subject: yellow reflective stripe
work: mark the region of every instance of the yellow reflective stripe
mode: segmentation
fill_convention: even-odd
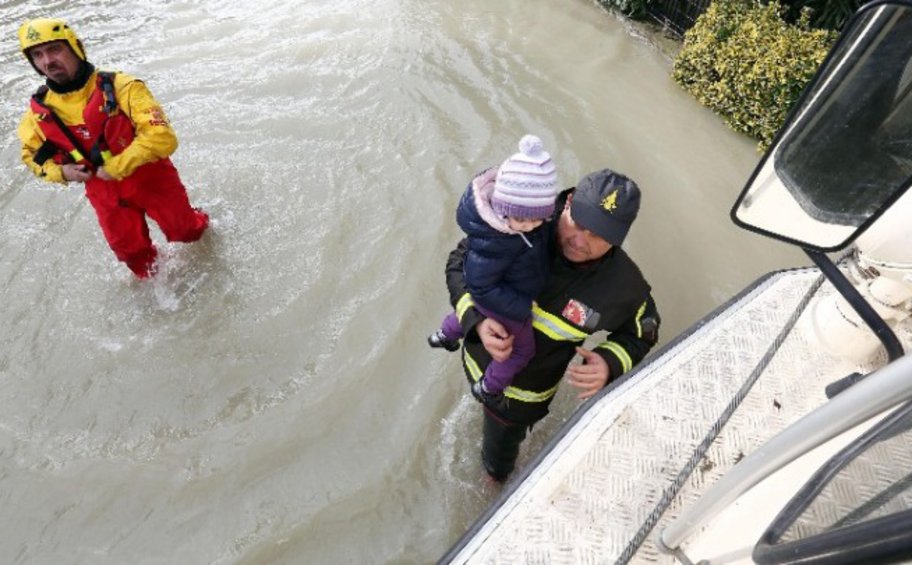
[[[483,373],[476,362],[474,360],[468,353],[464,346],[462,350],[463,354],[463,360],[464,364],[468,371],[473,381],[478,381],[481,377]]]
[[[102,150],[101,153],[102,157],[105,162],[112,158],[113,156],[111,152],[107,150]]]
[[[588,334],[572,326],[557,316],[553,315],[538,307],[538,305],[533,303],[532,313],[533,319],[533,327],[553,340],[558,341],[584,341]]]
[[[508,386],[504,391],[504,395],[507,397],[522,401],[531,403],[536,402],[544,402],[553,396],[556,392],[558,388],[558,384],[552,388],[543,392],[534,392],[521,389],[512,386]]]
[[[598,345],[598,348],[609,350],[619,361],[622,366],[622,372],[627,372],[632,368],[633,364],[632,360],[626,350],[618,343],[610,341],[606,341]]]
[[[474,306],[474,301],[469,293],[465,293],[459,300],[457,303],[456,308],[457,317],[461,320],[467,309]]]
[[[83,156],[78,150],[74,148],[70,153],[71,157],[77,162],[84,159]]]
[[[642,333],[642,329],[641,320],[645,312],[647,306],[647,302],[645,301],[638,310],[635,319],[637,330],[637,338],[642,338],[643,337]]]
[[[509,386],[503,391],[506,397],[526,402],[542,402],[547,400],[555,394],[558,388],[559,384],[546,391],[542,392],[535,392],[526,390],[511,386]],[[475,361],[468,353],[465,347],[463,350],[463,361],[473,381],[477,381],[482,377],[483,372]]]

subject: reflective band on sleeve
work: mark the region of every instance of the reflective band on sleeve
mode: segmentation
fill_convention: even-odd
[[[76,149],[73,149],[70,153],[71,157],[75,160],[74,161],[78,162],[84,159],[83,155]]]
[[[111,152],[107,150],[103,150],[102,152],[101,150],[101,155],[104,162],[106,162],[112,158],[113,156]]]
[[[542,392],[535,392],[526,390],[511,386],[509,386],[503,391],[506,397],[529,403],[542,402],[546,401],[554,395],[558,389],[559,384],[546,391]],[[483,372],[475,361],[463,347],[463,362],[473,381],[477,381],[482,377]]]
[[[626,350],[618,343],[610,341],[606,341],[598,345],[598,348],[602,349],[606,349],[612,353],[618,360],[621,364],[622,368],[622,372],[627,372],[632,368],[633,364],[632,360]]]
[[[645,301],[638,310],[635,319],[637,330],[637,337],[642,339],[643,335],[641,320],[645,312],[647,306],[647,302]]]
[[[533,318],[533,327],[553,340],[558,341],[576,341],[580,342],[584,341],[588,334],[572,326],[557,316],[551,314],[540,308],[537,304],[533,304],[532,312]]]
[[[474,301],[469,293],[465,293],[459,300],[457,303],[456,308],[457,317],[461,320],[465,313],[469,308],[474,306]]]

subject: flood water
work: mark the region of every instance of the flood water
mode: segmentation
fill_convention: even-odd
[[[468,394],[457,356],[428,349],[424,339],[448,309],[442,271],[447,252],[461,236],[452,212],[472,173],[503,161],[526,131],[540,135],[556,161],[560,184],[570,186],[589,171],[610,166],[636,179],[643,191],[643,209],[626,245],[654,287],[664,343],[766,271],[807,262],[785,246],[735,229],[727,212],[759,157],[752,141],[732,132],[670,80],[670,59],[645,32],[585,1],[507,0],[312,0],[305,3],[220,1],[30,2],[0,0],[0,285],[0,561],[7,563],[347,563],[432,562],[442,555],[498,493],[479,479],[480,411]],[[92,63],[142,77],[163,104],[182,144],[174,157],[194,203],[211,212],[213,228],[201,243],[168,245],[153,225],[164,258],[156,281],[137,283],[108,250],[80,186],[51,186],[34,179],[20,162],[15,127],[39,78],[18,52],[14,33],[24,18],[64,16],[81,36]],[[525,444],[520,463],[527,462],[578,405],[571,390],[562,389],[549,416]]]

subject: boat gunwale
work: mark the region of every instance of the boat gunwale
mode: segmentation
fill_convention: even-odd
[[[612,381],[595,395],[580,405],[546,443],[514,477],[509,480],[501,493],[439,560],[438,564],[453,563],[484,530],[492,520],[525,485],[530,478],[548,458],[552,457],[559,447],[584,419],[588,418],[594,407],[598,406],[605,397],[612,394],[644,371],[655,369],[654,365],[689,339],[732,309],[736,305],[788,275],[820,271],[814,266],[803,266],[772,271],[765,273],[743,288],[739,292],[684,330],[667,343],[645,357],[643,361],[631,370]],[[460,562],[466,562],[472,555],[465,555]]]

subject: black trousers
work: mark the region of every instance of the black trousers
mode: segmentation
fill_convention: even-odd
[[[483,437],[481,457],[483,465],[489,475],[499,482],[505,481],[515,468],[521,443],[533,425],[548,414],[553,396],[541,402],[524,402],[503,396],[497,406],[489,405],[483,406]],[[464,362],[466,380],[470,385],[474,382],[470,371]],[[473,339],[467,336],[466,341]]]
[[[483,436],[481,457],[484,468],[491,477],[499,482],[505,481],[515,468],[521,444],[534,423],[545,417],[548,413],[549,400],[541,403],[527,403],[505,398],[498,407],[483,407]]]
[[[528,426],[523,424],[507,421],[494,414],[491,410],[486,407],[483,409],[484,419],[483,424],[482,463],[488,474],[495,480],[499,482],[504,482],[514,469],[521,443],[525,439]]]

